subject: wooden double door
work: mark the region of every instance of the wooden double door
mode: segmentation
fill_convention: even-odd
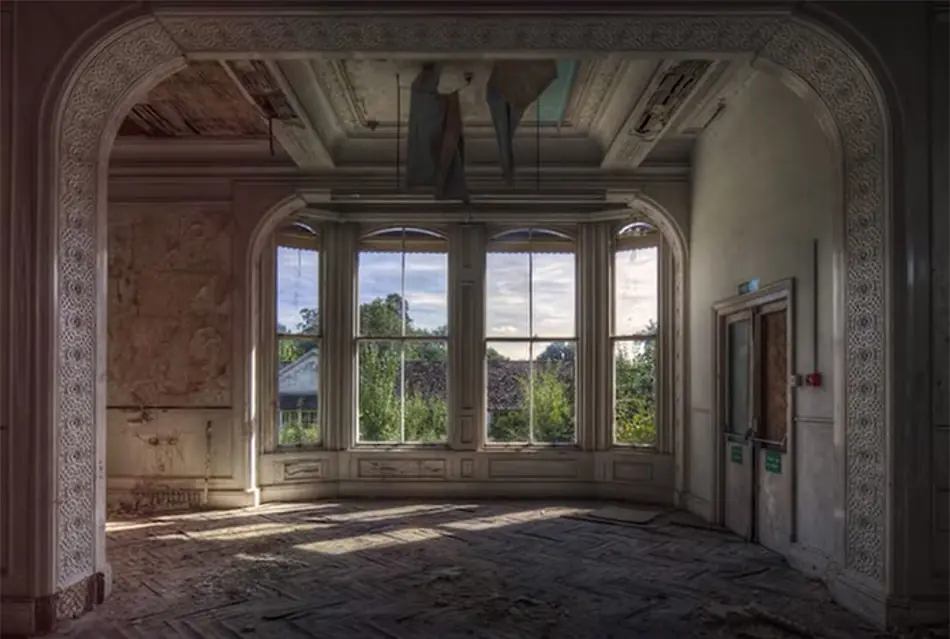
[[[718,312],[719,338],[719,366],[718,383],[720,432],[724,445],[720,448],[721,514],[724,524],[742,537],[779,551],[786,550],[792,538],[792,488],[793,460],[790,454],[791,403],[794,378],[790,364],[791,336],[789,318],[789,294],[761,301],[735,298]]]

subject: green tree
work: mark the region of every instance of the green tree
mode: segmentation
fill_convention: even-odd
[[[447,405],[442,397],[407,392],[404,402],[400,402],[400,378],[404,373],[401,369],[403,362],[425,361],[442,364],[443,375],[447,354],[445,342],[410,341],[405,343],[405,353],[401,342],[368,341],[361,343],[359,358],[359,410],[360,438],[365,441],[399,441],[401,420],[404,424],[406,441],[443,441],[446,435],[447,421]],[[421,337],[447,335],[446,326],[430,330],[415,326],[410,314],[408,304],[399,294],[391,294],[384,298],[377,298],[360,306],[361,335],[368,337],[397,337],[403,335],[403,316],[405,316],[405,335]]]
[[[644,343],[644,348],[632,357],[622,351],[617,354],[615,361],[615,436],[617,442],[639,445],[651,445],[656,443],[656,342],[652,339]],[[648,334],[656,335],[656,324],[652,321],[646,330]]]
[[[495,361],[505,361],[509,360],[494,348],[490,346],[486,348],[486,360],[490,362]]]
[[[494,414],[488,427],[490,440],[497,442],[527,442],[532,434],[534,442],[561,443],[573,441],[575,432],[574,419],[574,405],[572,389],[567,386],[558,375],[564,363],[560,362],[545,365],[539,361],[530,376],[523,376],[518,379],[523,405],[520,409],[498,412]]]
[[[575,347],[574,343],[566,342],[551,342],[538,357],[538,360],[544,362],[573,362],[575,358]]]

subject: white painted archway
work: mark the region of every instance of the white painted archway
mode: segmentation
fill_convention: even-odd
[[[58,525],[57,584],[63,592],[104,568],[105,292],[105,216],[107,160],[119,121],[138,96],[191,59],[206,57],[295,56],[316,53],[370,52],[376,55],[435,52],[466,56],[483,52],[525,50],[554,53],[640,52],[728,56],[751,53],[775,65],[822,101],[834,120],[843,155],[844,201],[844,312],[837,356],[846,364],[844,383],[838,391],[846,418],[845,449],[846,570],[880,586],[887,580],[888,437],[892,424],[888,409],[888,296],[887,261],[891,177],[888,116],[882,93],[869,67],[843,40],[815,24],[789,14],[664,15],[652,12],[592,16],[510,15],[502,17],[468,16],[322,15],[316,12],[221,11],[197,13],[170,10],[134,20],[109,34],[79,60],[56,103],[45,187],[56,258],[57,355],[55,363],[54,420],[49,465],[58,469],[55,517]]]

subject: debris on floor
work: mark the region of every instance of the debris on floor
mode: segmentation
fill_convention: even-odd
[[[609,506],[589,512],[572,515],[572,518],[608,523],[624,525],[645,525],[652,522],[664,512],[661,510],[644,509],[613,506]]]
[[[112,596],[87,617],[62,628],[58,636],[79,639],[151,639],[240,637],[340,637],[418,639],[492,639],[534,637],[549,639],[708,638],[781,639],[879,639],[883,636],[831,601],[826,589],[788,567],[778,555],[726,533],[674,525],[675,514],[648,507],[526,502],[447,503],[421,506],[397,502],[345,502],[269,505],[253,509],[169,515],[108,523],[108,555],[114,578]]]

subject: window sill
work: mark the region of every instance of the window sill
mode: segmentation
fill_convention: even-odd
[[[328,452],[322,443],[320,444],[294,445],[285,445],[279,446],[272,450],[262,453],[265,455],[278,455],[317,452]]]
[[[581,447],[575,443],[535,443],[531,444],[521,443],[487,443],[480,449],[484,452],[499,453],[528,453],[563,452],[582,452]]]
[[[357,452],[361,453],[370,452],[396,452],[443,451],[448,452],[452,450],[447,443],[406,443],[402,444],[398,443],[359,443],[349,448],[347,452]]]
[[[659,450],[656,445],[623,444],[614,443],[609,450],[612,452],[639,453],[649,455],[664,455],[668,454]]]

